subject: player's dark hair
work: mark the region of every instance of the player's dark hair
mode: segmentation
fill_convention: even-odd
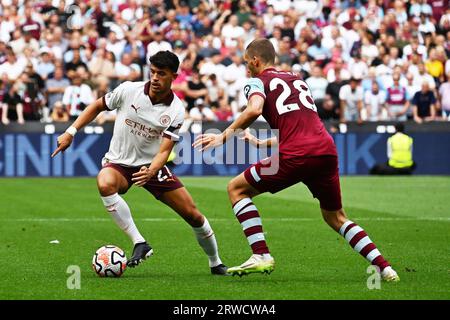
[[[167,51],[160,51],[155,54],[151,56],[149,60],[151,65],[153,65],[160,69],[164,69],[167,68],[173,72],[174,73],[178,72],[179,64],[179,60],[177,56],[173,53],[169,51],[165,50]]]
[[[274,64],[276,55],[275,50],[272,43],[267,39],[255,39],[248,45],[246,49],[247,55],[251,58],[255,56],[260,58],[264,63]]]

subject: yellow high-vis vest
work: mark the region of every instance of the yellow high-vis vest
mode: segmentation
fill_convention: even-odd
[[[389,166],[396,168],[400,168],[411,167],[413,164],[412,151],[413,139],[407,135],[399,132],[394,135],[388,139],[388,144],[391,151],[391,155],[389,159]]]

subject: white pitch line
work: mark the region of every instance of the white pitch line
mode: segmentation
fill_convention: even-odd
[[[113,220],[109,218],[93,218],[36,218],[0,219],[0,221],[23,222],[109,222]],[[355,221],[445,221],[450,221],[450,217],[423,217],[419,218],[409,217],[374,217],[354,217],[350,218]],[[299,221],[300,222],[318,221],[322,218],[310,218],[294,217],[266,218],[262,217],[262,221],[291,222]],[[171,222],[184,221],[180,218],[136,218],[135,221],[152,222]],[[222,222],[234,220],[232,216],[230,219],[222,218],[210,218],[207,220],[218,222]]]

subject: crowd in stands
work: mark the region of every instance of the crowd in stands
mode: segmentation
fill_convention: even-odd
[[[245,108],[246,100],[243,90],[248,79],[243,57],[244,48],[255,38],[266,37],[273,43],[277,54],[277,68],[299,74],[309,85],[321,118],[325,120],[366,122],[371,121],[450,121],[450,11],[448,0],[322,0],[316,1],[266,0],[210,1],[194,0],[82,0],[78,1],[38,0],[0,0],[0,90],[1,126],[16,120],[20,125],[28,121],[63,122],[76,118],[86,106],[123,82],[149,79],[148,57],[160,50],[170,50],[176,53],[181,62],[178,76],[172,89],[186,103],[186,117],[200,121],[231,121]],[[100,124],[114,119],[114,112],[104,112],[95,120]]]

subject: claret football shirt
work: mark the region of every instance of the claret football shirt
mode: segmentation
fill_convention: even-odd
[[[295,156],[306,157],[310,156],[337,155],[336,148],[333,140],[321,121],[318,115],[316,107],[308,85],[297,75],[291,72],[279,71],[273,68],[268,68],[256,77],[250,79],[244,88],[244,92],[248,100],[253,95],[259,95],[265,99],[262,114],[272,129],[277,129],[279,133],[278,137],[280,154],[286,156]]]

